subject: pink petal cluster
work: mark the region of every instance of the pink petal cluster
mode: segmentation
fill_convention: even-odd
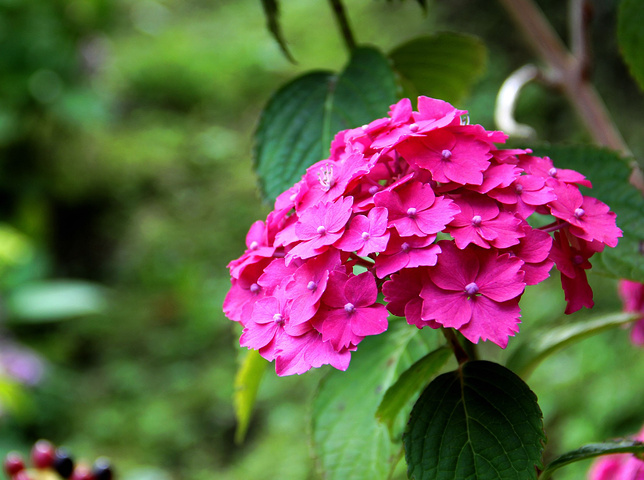
[[[624,311],[641,314],[640,318],[634,322],[631,332],[631,341],[636,345],[644,347],[644,284],[622,279],[618,284],[618,292],[623,303]]]
[[[407,98],[392,106],[388,116],[358,128],[339,132],[333,140],[329,157],[309,167],[300,181],[278,197],[265,222],[256,222],[249,231],[246,251],[229,265],[232,285],[223,305],[226,316],[244,326],[240,345],[258,350],[269,362],[275,360],[278,375],[298,374],[326,363],[344,371],[348,366],[351,353],[365,337],[386,331],[388,314],[404,316],[412,326],[458,329],[469,341],[490,340],[503,348],[517,331],[520,315],[519,300],[526,286],[545,280],[555,262],[560,272],[569,313],[594,304],[585,271],[590,267],[588,259],[606,245],[615,246],[621,233],[609,208],[594,198],[583,196],[577,186],[591,184],[578,172],[555,168],[550,159],[532,156],[530,150],[499,149],[496,145],[505,141],[506,135],[464,121],[465,112],[439,100],[419,96],[417,112]],[[534,213],[554,216],[554,223],[537,230],[526,221]],[[383,293],[385,304],[378,302],[378,294]]]
[[[589,480],[644,480],[644,460],[632,454],[615,454],[613,455],[606,455],[601,457],[594,462],[589,472]],[[634,439],[644,442],[644,427]]]

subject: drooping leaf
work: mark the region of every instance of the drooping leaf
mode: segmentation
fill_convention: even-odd
[[[429,345],[422,339],[427,335],[433,335],[434,331],[420,331],[400,322],[392,325],[386,333],[365,339],[353,355],[347,372],[333,371],[322,380],[313,403],[312,416],[312,431],[314,447],[326,480],[383,480],[388,478],[391,471],[400,458],[401,452],[400,445],[392,442],[386,426],[376,421],[375,413],[387,388],[394,382],[398,372],[405,369],[427,351]],[[404,408],[397,420],[401,430],[409,410]]]
[[[234,388],[235,386],[233,401],[237,423],[235,434],[235,442],[239,444],[243,442],[251,419],[254,405],[256,400],[258,389],[267,367],[268,363],[256,350],[249,350],[245,355],[235,377]]]
[[[487,54],[485,46],[477,37],[454,33],[439,33],[434,35],[414,39],[394,49],[390,54],[394,69],[400,77],[406,95],[413,99],[420,95],[424,95],[445,100],[452,103],[457,103],[466,96],[476,80],[481,76],[485,69]]]
[[[345,70],[339,74],[328,72],[313,72],[298,78],[283,87],[273,95],[261,116],[256,133],[255,165],[264,199],[272,200],[300,179],[310,165],[329,156],[330,142],[338,131],[349,128],[354,128],[386,115],[390,105],[396,101],[396,85],[394,75],[386,58],[376,48],[356,48]]]
[[[279,45],[282,51],[289,61],[296,63],[290,52],[285,41],[279,21],[279,6],[277,0],[261,0],[265,15],[266,15],[267,23],[269,30]]]
[[[519,480],[536,479],[536,468],[539,464],[545,438],[542,423],[542,415],[535,395],[519,377],[501,365],[485,361],[472,361],[464,364],[455,371],[439,376],[426,388],[413,408],[408,426],[403,438],[410,480]]]
[[[593,188],[580,187],[583,194],[597,198],[608,205],[617,215],[617,224],[624,232],[616,248],[605,248],[604,251],[592,257],[593,271],[617,278],[623,278],[644,283],[644,209],[644,196],[628,182],[632,171],[627,159],[622,158],[616,151],[590,146],[551,146],[535,148],[535,155],[548,156],[553,160],[555,167],[577,170],[591,180]]]
[[[629,313],[617,313],[588,319],[583,321],[552,327],[534,334],[514,349],[506,364],[507,367],[525,379],[536,367],[542,361],[551,354],[566,346],[603,331],[627,324],[638,318],[639,314]]]
[[[379,420],[387,425],[393,435],[392,429],[399,414],[428,382],[433,378],[436,373],[446,362],[451,355],[451,350],[444,346],[431,352],[416,362],[400,376],[396,382],[386,391],[385,395],[380,403],[376,412],[376,416]]]
[[[7,298],[7,308],[13,321],[43,322],[56,321],[82,316],[102,313],[107,305],[107,297],[105,288],[89,282],[66,280],[50,280],[24,284],[12,290]]]
[[[599,456],[605,455],[625,453],[644,454],[644,443],[639,441],[621,440],[622,441],[609,442],[586,445],[578,449],[562,455],[548,464],[539,477],[539,480],[548,480],[556,470],[562,467],[575,462]]]
[[[640,88],[644,90],[644,57],[641,55],[644,50],[644,29],[641,28],[644,23],[644,3],[640,0],[622,0],[619,7],[618,14],[618,21],[617,36],[621,52],[632,75],[638,83]]]

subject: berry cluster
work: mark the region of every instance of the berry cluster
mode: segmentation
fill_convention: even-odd
[[[409,325],[458,329],[469,341],[490,340],[503,348],[518,330],[520,311],[518,303],[526,285],[536,284],[547,278],[554,263],[560,272],[567,303],[566,314],[594,304],[586,276],[590,257],[606,245],[614,247],[621,232],[609,207],[594,198],[582,195],[578,185],[591,186],[589,181],[577,171],[556,168],[550,159],[533,156],[530,150],[497,149],[496,144],[505,142],[507,135],[468,123],[464,112],[440,100],[419,96],[417,112],[407,98],[392,106],[388,118],[378,119],[363,127],[339,132],[331,143],[330,157],[311,166],[299,182],[278,197],[266,221],[253,223],[247,236],[247,251],[229,264],[232,285],[223,305],[226,316],[242,324],[241,346],[257,349],[266,360],[275,360],[278,375],[298,374],[326,363],[344,371],[348,366],[351,353],[366,336],[380,334],[388,328],[388,313],[405,317]],[[527,220],[534,213],[551,216],[551,224],[535,229]],[[383,293],[386,306],[378,301],[378,294]]]
[[[34,468],[27,469],[22,455],[16,452],[9,452],[4,461],[4,469],[11,480],[38,480],[44,478],[51,478],[51,472],[58,474],[60,478],[74,480],[112,480],[113,476],[112,467],[108,459],[102,457],[96,460],[91,468],[84,464],[76,464],[66,449],[61,447],[56,448],[49,442],[45,440],[38,440],[31,449],[31,460]]]

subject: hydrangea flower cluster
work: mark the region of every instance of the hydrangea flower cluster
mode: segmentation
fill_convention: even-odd
[[[389,313],[405,317],[409,325],[456,329],[471,341],[489,340],[504,348],[518,329],[520,315],[519,300],[526,285],[536,284],[547,278],[554,263],[560,272],[567,303],[566,314],[593,305],[592,292],[586,278],[590,257],[606,245],[614,247],[622,234],[608,205],[580,193],[579,185],[591,186],[589,181],[577,171],[556,168],[549,158],[534,157],[529,150],[499,149],[494,145],[505,142],[507,135],[468,123],[466,113],[441,100],[418,97],[418,111],[413,111],[409,98],[392,105],[388,116],[358,128],[339,132],[331,143],[330,157],[310,166],[300,181],[279,196],[266,220],[253,224],[246,238],[247,251],[229,264],[232,285],[223,305],[226,316],[244,325],[240,345],[257,350],[266,360],[275,361],[278,375],[298,374],[326,363],[344,371],[348,366],[351,353],[365,337],[386,331]],[[534,213],[553,216],[548,226],[535,229],[526,221]],[[387,305],[377,301],[381,292]]]

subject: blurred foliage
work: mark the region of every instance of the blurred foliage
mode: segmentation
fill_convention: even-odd
[[[40,436],[68,446],[78,458],[112,457],[122,479],[315,479],[317,474],[308,449],[306,415],[313,388],[325,370],[312,372],[300,378],[277,378],[269,371],[258,392],[258,406],[243,446],[234,446],[233,379],[239,353],[237,326],[226,320],[220,308],[229,284],[226,262],[242,253],[247,226],[268,211],[259,199],[251,164],[251,137],[262,107],[279,85],[313,68],[339,71],[347,60],[326,1],[281,2],[280,21],[286,43],[299,64],[291,65],[269,33],[259,0],[139,0],[0,0],[0,282],[2,334],[37,350],[48,360],[45,380],[30,393],[33,406],[25,415],[0,417],[0,454],[12,449],[26,450]],[[636,386],[644,384],[642,354],[628,343],[627,332],[618,330],[589,339],[546,360],[529,380],[544,410],[551,458],[584,443],[636,432],[642,422],[641,395]],[[389,51],[413,37],[449,30],[480,35],[489,50],[488,70],[460,107],[469,109],[472,121],[492,128],[494,97],[505,76],[533,58],[496,2],[427,2],[427,15],[416,2],[346,1],[358,41]],[[615,2],[601,2],[594,18],[595,81],[635,154],[643,155],[642,98],[619,56],[615,42]],[[71,279],[102,284],[110,289],[102,312],[64,322],[41,324],[7,321],[6,300],[15,288],[46,279]],[[555,142],[588,139],[564,100],[541,86],[531,86],[520,99],[517,117],[537,129],[540,139]],[[555,280],[524,295],[524,331],[561,317],[563,299]],[[618,308],[613,283],[595,276],[598,308],[609,312]],[[563,35],[565,27],[565,2],[539,2]],[[580,471],[568,466],[557,478],[581,478]],[[491,355],[508,355],[492,348]],[[612,378],[601,374],[611,367]]]

